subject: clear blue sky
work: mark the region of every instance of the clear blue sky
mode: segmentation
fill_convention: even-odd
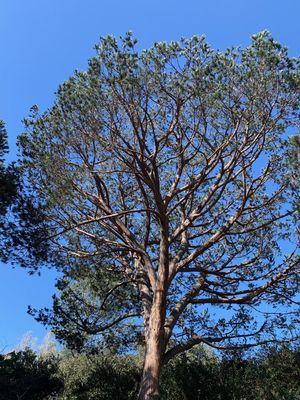
[[[94,54],[93,47],[100,35],[112,34],[119,36],[131,29],[139,40],[139,46],[144,49],[156,41],[167,41],[198,34],[205,34],[209,43],[218,49],[233,45],[245,45],[249,43],[249,38],[252,34],[265,29],[270,30],[276,39],[288,46],[291,55],[299,56],[300,50],[300,0],[294,0],[157,0],[9,0],[0,0],[0,47],[1,51],[0,72],[0,118],[6,121],[11,149],[10,159],[16,158],[16,136],[22,132],[21,120],[27,115],[30,107],[37,103],[42,109],[50,106],[54,98],[54,93],[60,83],[69,77],[75,69],[84,69],[87,64],[87,59]],[[10,348],[16,344],[25,332],[31,330],[40,340],[45,334],[45,329],[26,314],[27,304],[38,307],[49,305],[54,289],[55,273],[51,271],[43,271],[40,277],[27,275],[26,271],[0,264],[0,352],[4,347]]]

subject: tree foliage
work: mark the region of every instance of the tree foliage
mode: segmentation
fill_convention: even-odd
[[[29,400],[38,400],[45,399],[49,396],[59,392],[63,388],[62,381],[56,375],[58,364],[57,359],[53,356],[45,358],[39,356],[28,348],[22,351],[14,352],[14,351],[4,355],[0,355],[0,400],[14,400],[18,399]]]
[[[300,171],[300,133],[291,137],[289,144],[290,144],[288,152],[287,161],[290,168],[290,179],[292,187],[294,191],[296,213],[296,218],[300,219],[299,218],[300,208]]]
[[[5,166],[5,156],[8,151],[7,134],[4,122],[0,120],[0,236],[1,242],[3,239],[3,234],[7,228],[6,223],[6,218],[8,210],[15,198],[17,193],[17,183],[18,181],[15,167],[13,165]],[[0,251],[0,258],[5,259],[6,254],[2,245]]]
[[[1,242],[0,257],[5,263],[9,260],[18,263],[21,267],[30,264],[33,270],[35,263],[50,260],[51,255],[47,244],[40,239],[46,236],[45,221],[42,204],[35,198],[31,194],[22,183],[20,177],[20,166],[15,162],[6,165],[5,160],[5,156],[8,152],[8,146],[7,133],[4,122],[0,120],[0,238]]]
[[[136,399],[140,373],[140,369],[135,356],[116,356],[114,355],[100,356],[95,355],[89,356],[83,354],[74,356],[67,354],[61,361],[59,367],[59,373],[64,382],[64,389],[61,396],[62,400],[76,399],[87,400],[106,400],[110,399],[127,400],[132,400]]]
[[[49,326],[57,339],[76,351],[82,351],[93,352],[108,347],[118,353],[125,352],[131,349],[136,349],[137,339],[136,331],[140,330],[135,318],[140,315],[140,309],[137,292],[131,285],[131,281],[122,281],[123,275],[117,271],[111,271],[110,258],[102,257],[101,266],[81,262],[67,269],[56,284],[57,292],[53,297],[53,306],[51,310],[47,308],[40,310],[29,307],[29,313],[35,316],[37,321]],[[127,324],[122,324],[123,315],[126,315]],[[127,315],[131,315],[131,321],[127,320]]]

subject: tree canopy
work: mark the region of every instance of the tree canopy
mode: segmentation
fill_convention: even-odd
[[[169,43],[155,43],[150,49],[138,52],[135,40],[129,32],[120,42],[110,36],[101,39],[96,56],[90,60],[87,71],[78,71],[58,88],[54,106],[41,114],[35,105],[25,122],[26,132],[20,138],[23,160],[24,180],[43,209],[46,234],[41,239],[76,287],[76,273],[100,274],[105,280],[99,282],[102,292],[95,296],[90,290],[81,291],[79,303],[68,312],[62,307],[56,309],[63,318],[62,325],[66,326],[66,320],[83,332],[96,334],[116,326],[123,333],[132,325],[137,338],[143,337],[146,349],[140,399],[149,399],[158,394],[158,382],[162,366],[176,355],[202,342],[217,349],[250,347],[280,338],[294,340],[294,326],[297,321],[296,298],[298,287],[299,258],[294,234],[295,192],[289,176],[285,156],[288,144],[287,135],[299,125],[299,59],[289,57],[287,51],[266,32],[252,36],[252,44],[245,48],[231,48],[225,51],[214,51],[201,36]],[[289,312],[280,311],[282,305],[290,308]],[[84,300],[86,309],[80,312]]]

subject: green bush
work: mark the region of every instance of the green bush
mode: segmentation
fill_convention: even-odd
[[[59,366],[59,371],[65,385],[63,394],[59,399],[64,400],[134,400],[136,396],[139,380],[139,370],[135,357],[125,356],[99,356],[77,355],[73,356],[69,354],[63,357]]]

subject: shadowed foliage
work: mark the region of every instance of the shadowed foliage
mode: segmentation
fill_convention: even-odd
[[[13,351],[5,355],[0,355],[0,400],[38,400],[47,399],[49,396],[59,392],[63,386],[62,380],[55,376],[58,366],[58,361],[54,356],[45,358],[37,356],[32,350],[28,349],[18,352]]]
[[[300,394],[300,361],[299,352],[295,349],[284,347],[280,349],[266,348],[259,355],[248,357],[236,353],[227,354],[220,358],[206,348],[198,346],[169,363],[163,372],[161,380],[161,400],[296,400]],[[73,354],[67,351],[42,357],[28,349],[23,351],[10,353],[0,357],[0,400],[16,400],[14,399],[34,400],[136,400],[142,364],[140,357],[135,355],[119,356],[111,354],[101,355]]]

